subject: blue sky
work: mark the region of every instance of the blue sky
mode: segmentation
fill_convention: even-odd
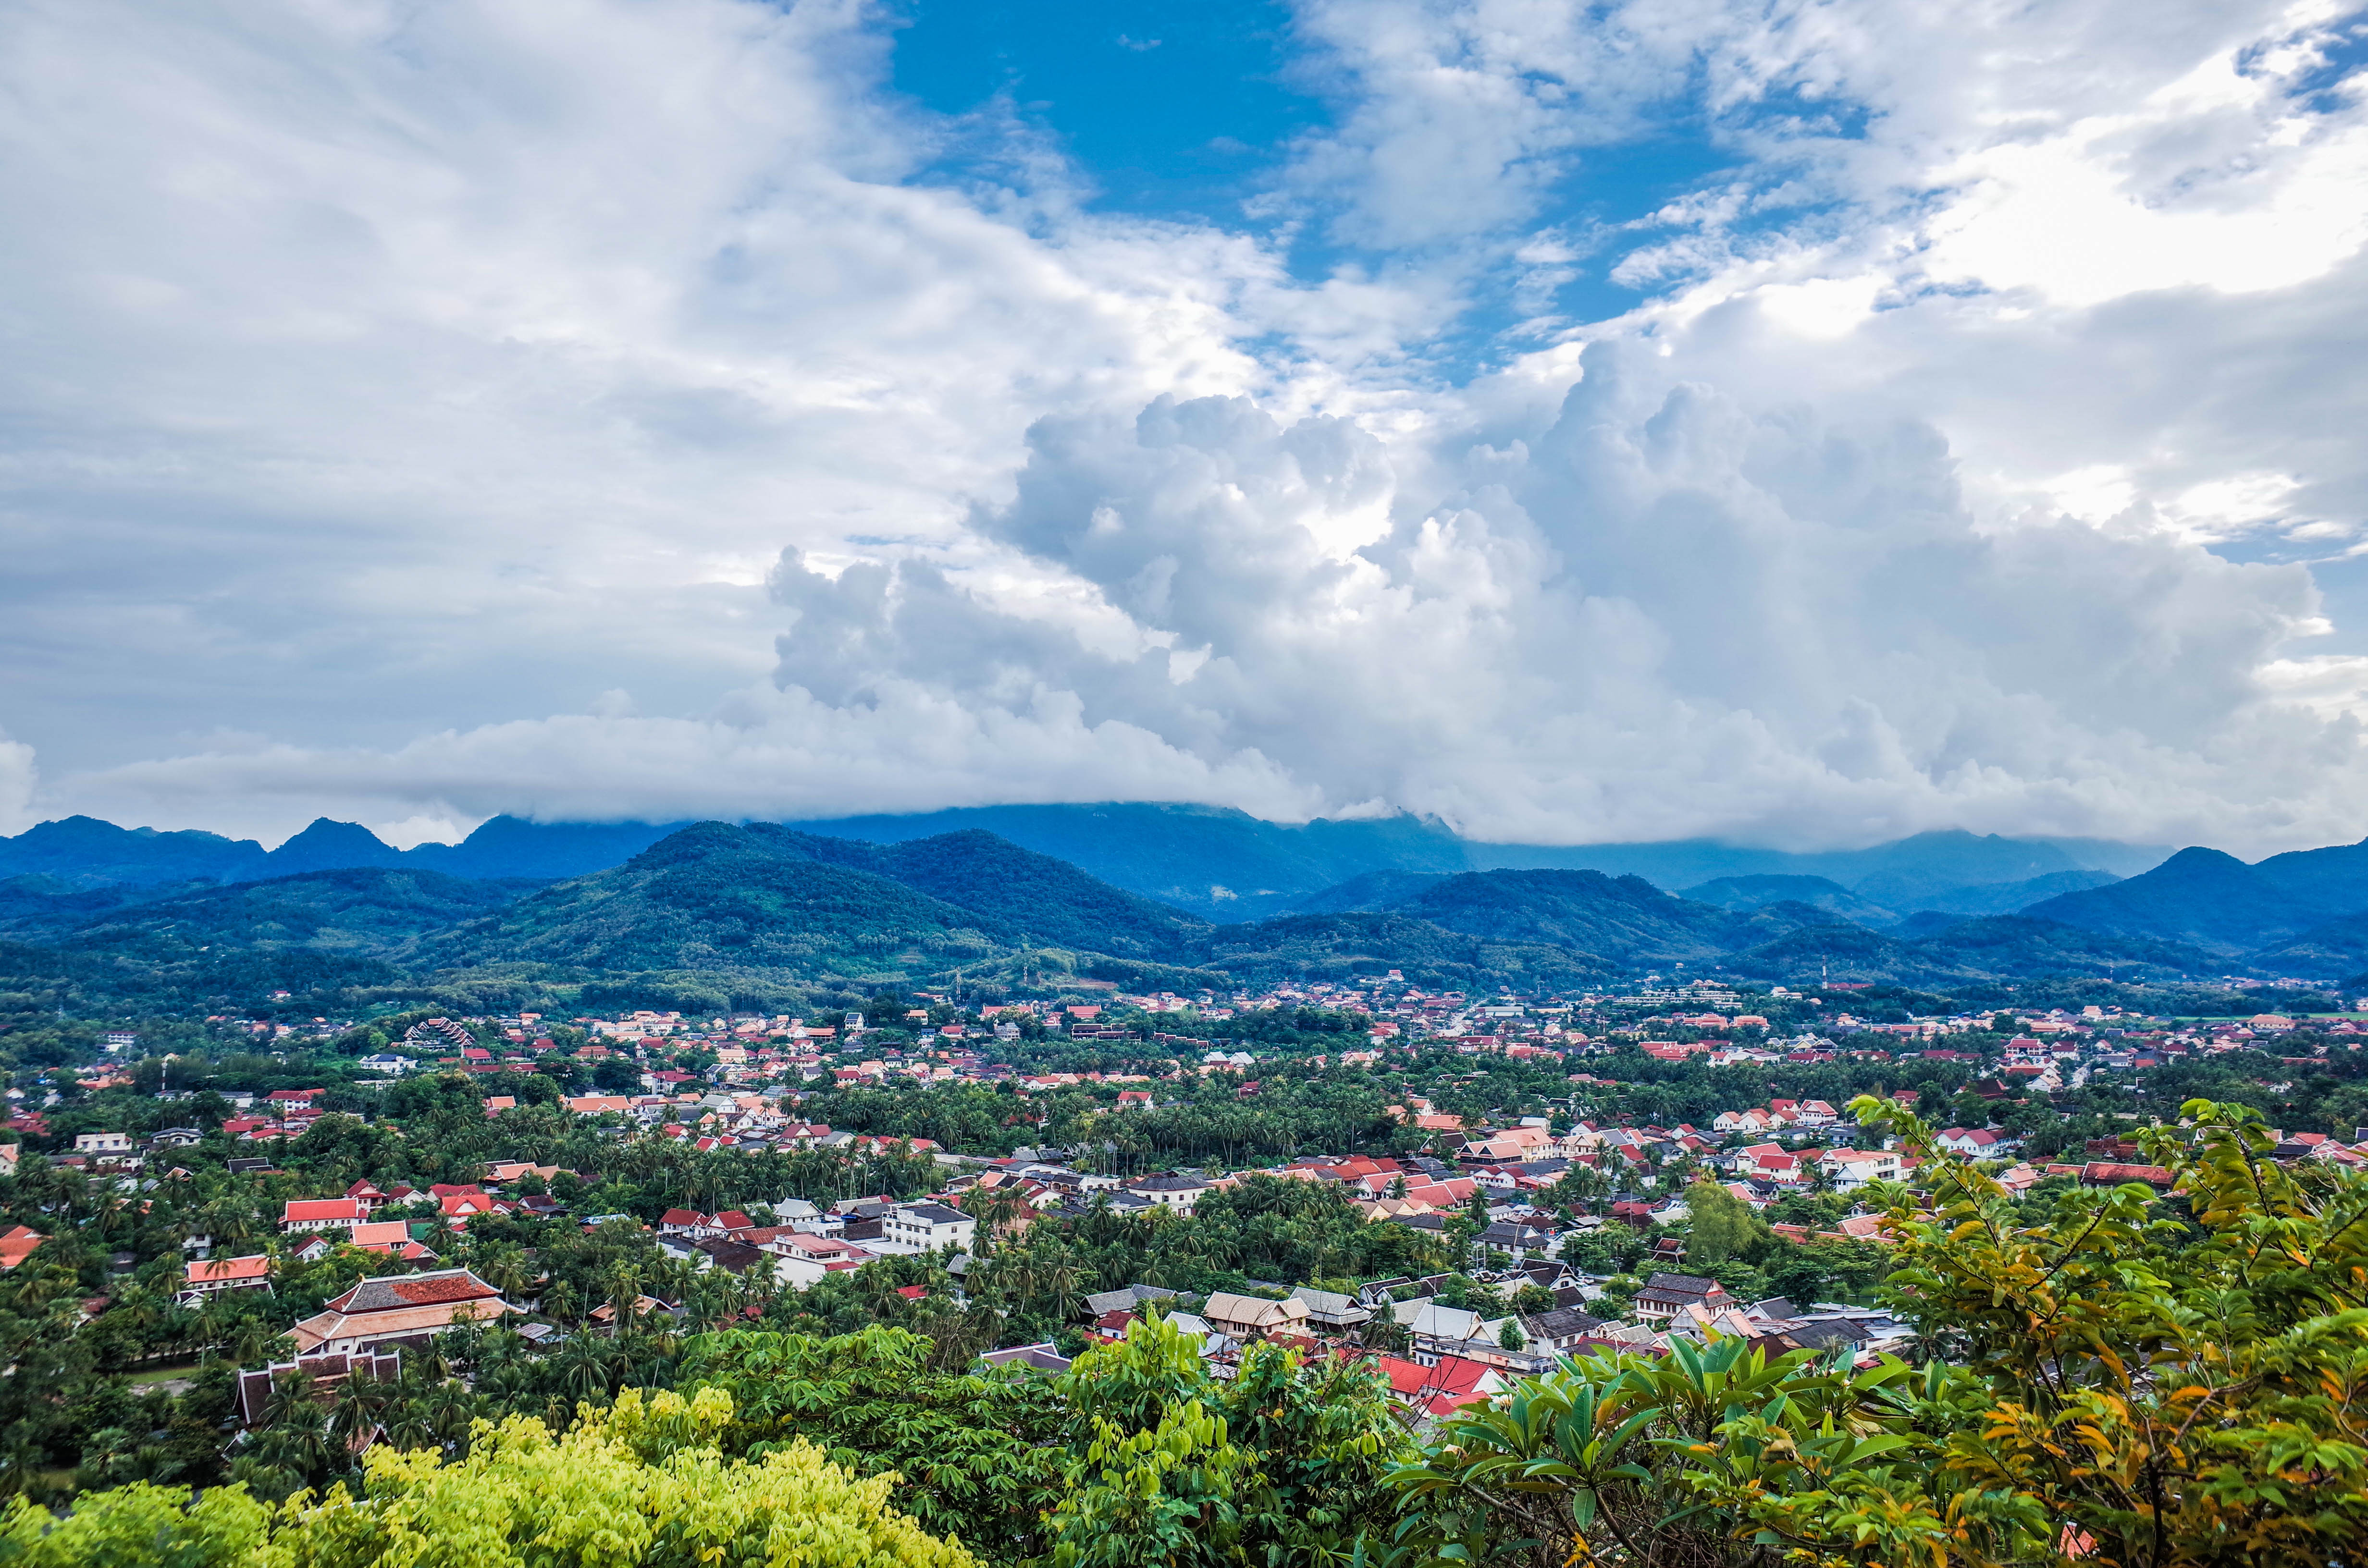
[[[893,86],[943,117],[1016,115],[1052,136],[1095,184],[1097,204],[1139,213],[1239,222],[1246,200],[1267,186],[1293,138],[1328,119],[1317,80],[1302,68],[1288,6],[1231,0],[1192,4],[1117,0],[1106,5],[1062,5],[1044,0],[981,0],[975,4],[911,3],[894,7]],[[964,174],[958,157],[943,166],[951,178]]]
[[[0,832],[67,812],[274,837],[325,812],[404,841],[455,837],[496,811],[566,819],[830,815],[1040,800],[1200,800],[1281,818],[1412,810],[1480,836],[1536,844],[1708,836],[1809,849],[1947,827],[2281,849],[2368,833],[2368,22],[2339,0],[1379,0],[1075,6],[1008,0],[19,0],[0,22]]]
[[[1340,130],[1339,111],[1357,101],[1357,85],[1327,52],[1301,36],[1291,6],[1257,0],[1190,5],[1133,0],[1095,6],[1019,0],[955,4],[905,0],[887,13],[894,38],[892,87],[959,127],[926,176],[956,181],[1002,178],[1008,153],[1003,135],[1016,120],[1069,158],[1092,210],[1233,226],[1270,238],[1295,276],[1311,282],[1343,270],[1383,273],[1402,257],[1339,232],[1319,190],[1277,199],[1294,154],[1309,141]],[[1724,176],[1752,175],[1733,141],[1767,128],[1814,125],[1850,135],[1863,117],[1858,106],[1781,93],[1733,114],[1714,131],[1699,72],[1679,72],[1646,112],[1554,170],[1542,183],[1526,230],[1566,236],[1626,226],[1649,236],[1653,213]],[[1469,304],[1423,358],[1443,375],[1465,377],[1534,342],[1498,340],[1542,310],[1567,322],[1606,319],[1634,309],[1651,286],[1609,278],[1621,251],[1607,244],[1576,259],[1549,292],[1515,301],[1503,280],[1474,279]],[[1808,217],[1795,201],[1745,232]]]

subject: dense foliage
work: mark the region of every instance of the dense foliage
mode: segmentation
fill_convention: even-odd
[[[707,1299],[692,1324],[633,1323],[541,1353],[502,1332],[458,1333],[393,1387],[351,1386],[325,1403],[292,1387],[229,1475],[170,1472],[161,1453],[85,1460],[87,1493],[66,1519],[18,1501],[0,1525],[0,1561],[229,1564],[520,1562],[597,1538],[604,1562],[689,1562],[718,1545],[764,1560],[1034,1565],[1385,1563],[1400,1567],[2032,1568],[2073,1561],[2127,1568],[2350,1564],[2368,1529],[2368,1181],[2332,1165],[2279,1165],[2256,1114],[2202,1100],[2140,1138],[2178,1188],[2048,1187],[2021,1199],[1935,1146],[1930,1128],[1889,1101],[1857,1108],[1926,1157],[1923,1192],[1892,1192],[1886,1299],[1918,1331],[1912,1358],[1769,1351],[1732,1337],[1575,1358],[1428,1430],[1408,1426],[1364,1360],[1258,1345],[1225,1379],[1154,1312],[1055,1378],[973,1362],[998,1330],[1072,1324],[1083,1292],[1121,1279],[1210,1290],[1258,1270],[1292,1280],[1423,1267],[1417,1233],[1363,1222],[1337,1196],[1304,1183],[1255,1182],[1208,1196],[1196,1215],[1045,1221],[982,1252],[959,1299],[934,1258],[892,1259],[807,1291]],[[65,1249],[9,1278],[0,1310],[21,1390],[71,1371],[44,1359],[49,1313],[71,1292]],[[1690,1243],[1711,1271],[1747,1261],[1767,1238],[1763,1220],[1702,1189]],[[492,1269],[520,1236],[492,1224],[468,1241]],[[340,1454],[344,1437],[372,1424],[385,1434],[358,1471]],[[208,1434],[202,1382],[181,1396],[193,1454]],[[11,1441],[42,1418],[28,1400],[0,1411]],[[554,1278],[574,1267],[555,1233],[534,1238]],[[224,1481],[193,1506],[175,1486]],[[61,1186],[47,1203],[90,1202]]]
[[[1448,1424],[1423,1461],[1397,1473],[1410,1506],[1392,1541],[1406,1561],[1647,1565],[1782,1562],[1873,1568],[2087,1562],[2131,1568],[2211,1563],[2314,1565],[2347,1562],[2368,1531],[2368,1447],[2359,1423],[2368,1368],[2368,1182],[2332,1172],[2288,1172],[2267,1162],[2267,1137],[2250,1114],[2196,1101],[2190,1129],[2150,1131],[2150,1153],[2180,1173],[2183,1200],[2160,1206],[2146,1187],[2063,1191],[2036,1221],[1986,1176],[1938,1154],[1922,1125],[1869,1100],[1861,1114],[1894,1119],[1937,1170],[1931,1210],[1903,1199],[1891,1217],[1899,1249],[1889,1295],[1920,1329],[1922,1364],[1887,1358],[1870,1369],[1802,1351],[1770,1358],[1733,1339],[1674,1347],[1668,1357],[1590,1356],[1523,1385],[1503,1404]]]

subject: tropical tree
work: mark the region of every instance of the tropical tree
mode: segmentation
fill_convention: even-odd
[[[1132,1323],[1125,1341],[1089,1349],[1060,1381],[1074,1411],[1066,1490],[1049,1524],[1056,1568],[1118,1568],[1126,1564],[1301,1563],[1342,1561],[1389,1518],[1390,1500],[1382,1478],[1412,1449],[1387,1400],[1384,1383],[1365,1362],[1331,1358],[1310,1364],[1296,1348],[1253,1345],[1232,1380],[1212,1379],[1196,1341],[1155,1316]]]
[[[1939,1150],[1929,1129],[1892,1103],[1864,1098],[1853,1107],[1869,1124],[1886,1123],[1922,1157],[1931,1206],[1902,1200],[1886,1220],[1896,1248],[1888,1300],[1917,1328],[1927,1361],[1767,1353],[1736,1339],[1675,1340],[1665,1356],[1590,1354],[1444,1425],[1424,1457],[1394,1474],[1406,1508],[1375,1551],[1404,1562],[1671,1568],[1780,1562],[1827,1568],[2010,1568],[2069,1561],[2123,1568],[2309,1568],[2351,1562],[2368,1520],[2368,1180],[2331,1168],[2281,1168],[2256,1112],[2196,1100],[2184,1107],[2186,1126],[2141,1135],[2177,1184],[2169,1201],[2143,1185],[2063,1193],[2035,1223],[1994,1180]]]

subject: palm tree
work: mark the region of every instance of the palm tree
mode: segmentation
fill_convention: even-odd
[[[231,1300],[232,1292],[217,1292],[205,1301],[197,1314],[196,1335],[207,1346],[218,1346],[230,1337],[245,1315],[239,1304]]]
[[[257,1455],[269,1464],[311,1481],[324,1472],[337,1449],[327,1414],[315,1398],[312,1380],[301,1375],[286,1375],[277,1381],[266,1407],[264,1427],[256,1438]]]
[[[592,1399],[607,1392],[610,1385],[609,1369],[599,1343],[587,1336],[575,1336],[553,1361],[562,1391],[582,1399]]]
[[[436,1440],[427,1397],[433,1386],[416,1373],[407,1370],[391,1386],[389,1409],[384,1419],[385,1440],[398,1449],[412,1449],[429,1446]]]
[[[251,1314],[245,1316],[233,1338],[233,1358],[241,1367],[255,1367],[268,1361],[283,1339],[261,1317]]]
[[[262,1461],[310,1482],[325,1473],[338,1449],[325,1410],[308,1401],[302,1408],[290,1411],[286,1419],[270,1424],[256,1437],[256,1452]]]
[[[330,1412],[330,1430],[340,1445],[340,1452],[349,1457],[357,1454],[373,1434],[378,1432],[395,1400],[396,1387],[392,1381],[350,1371],[339,1387]]]
[[[479,1275],[506,1297],[515,1297],[524,1292],[532,1280],[532,1271],[522,1249],[513,1246],[491,1250],[475,1268]]]
[[[255,1233],[254,1214],[250,1206],[233,1195],[225,1193],[211,1199],[199,1210],[199,1218],[204,1233],[211,1237],[215,1248],[233,1253]]]

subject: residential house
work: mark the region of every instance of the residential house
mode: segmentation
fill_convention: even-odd
[[[290,1330],[301,1356],[323,1352],[349,1355],[391,1345],[427,1345],[438,1335],[462,1322],[489,1320],[515,1311],[496,1289],[463,1267],[435,1272],[364,1279]]]
[[[1030,1370],[1056,1375],[1068,1369],[1072,1364],[1069,1358],[1061,1356],[1053,1342],[1045,1342],[984,1352],[978,1359],[991,1366],[1017,1365]]]
[[[1308,1310],[1308,1326],[1320,1331],[1339,1334],[1353,1332],[1371,1321],[1373,1312],[1352,1296],[1301,1286],[1291,1292],[1292,1299],[1304,1302]]]
[[[1244,1341],[1304,1333],[1312,1314],[1307,1302],[1295,1299],[1277,1301],[1226,1292],[1212,1293],[1200,1315],[1219,1331]]]
[[[2108,1162],[2090,1162],[2080,1166],[2078,1180],[2083,1187],[2120,1186],[2128,1183],[2143,1183],[2166,1191],[2175,1184],[2175,1175],[2166,1167],[2136,1164]]]
[[[367,1211],[359,1200],[349,1198],[291,1200],[285,1203],[281,1226],[282,1233],[293,1234],[350,1230],[367,1218]]]
[[[1140,1178],[1127,1184],[1127,1190],[1149,1199],[1158,1206],[1184,1214],[1191,1213],[1198,1198],[1213,1185],[1201,1176],[1180,1173],[1168,1173]]]
[[[1896,1181],[1901,1179],[1903,1173],[1901,1156],[1897,1151],[1881,1150],[1828,1149],[1819,1157],[1818,1164],[1831,1174],[1837,1191],[1850,1192],[1876,1180]]]
[[[858,1244],[842,1237],[794,1232],[775,1236],[763,1244],[760,1249],[773,1256],[776,1276],[798,1290],[807,1289],[828,1273],[856,1268],[879,1255]]]
[[[1389,1379],[1392,1397],[1421,1420],[1434,1420],[1450,1415],[1469,1405],[1481,1403],[1510,1385],[1507,1376],[1497,1367],[1450,1355],[1428,1363],[1385,1356],[1375,1358],[1375,1366]]]
[[[1549,1259],[1555,1256],[1566,1233],[1558,1223],[1501,1220],[1484,1228],[1474,1238],[1475,1244],[1484,1250],[1506,1253],[1519,1262],[1533,1258]]]
[[[1599,1338],[1611,1324],[1575,1307],[1560,1307],[1524,1318],[1522,1325],[1531,1349],[1569,1354],[1589,1341]]]
[[[21,1265],[48,1237],[19,1223],[0,1233],[0,1272],[10,1271]]]
[[[436,1256],[428,1248],[410,1237],[407,1224],[402,1221],[368,1221],[353,1227],[350,1244],[361,1250],[391,1256],[415,1262],[431,1259]]]
[[[1444,1306],[1424,1296],[1393,1303],[1390,1311],[1396,1319],[1406,1325],[1412,1337],[1415,1359],[1428,1366],[1442,1356],[1463,1356],[1497,1364],[1501,1362],[1503,1329],[1509,1319],[1488,1320],[1479,1312]]]
[[[1666,1322],[1693,1305],[1713,1312],[1735,1305],[1733,1298],[1713,1278],[1656,1271],[1650,1276],[1634,1299],[1633,1310],[1636,1318],[1647,1322]]]
[[[245,1257],[191,1261],[186,1265],[183,1301],[196,1302],[234,1290],[259,1289],[268,1292],[271,1288],[269,1276],[271,1260],[268,1255],[256,1255]]]

